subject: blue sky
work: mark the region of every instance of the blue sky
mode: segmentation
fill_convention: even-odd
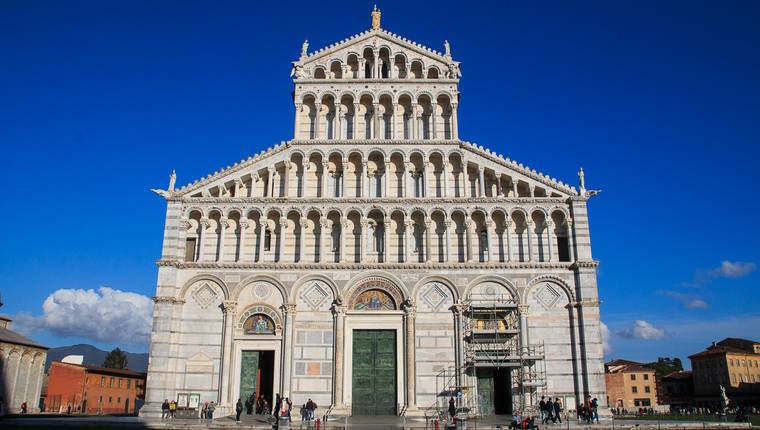
[[[725,336],[760,337],[758,277],[758,203],[756,191],[760,114],[760,3],[683,1],[485,2],[393,2],[379,2],[384,28],[439,50],[447,38],[463,70],[459,113],[460,135],[566,182],[575,183],[578,166],[584,166],[588,186],[605,190],[589,202],[594,257],[600,260],[599,281],[603,319],[610,328],[611,357],[647,360],[662,356],[686,356]],[[165,206],[148,188],[165,186],[170,169],[176,169],[181,185],[292,136],[290,62],[297,58],[304,38],[315,49],[369,28],[372,2],[210,2],[3,1],[0,5],[0,126],[3,238],[0,248],[2,311],[37,329],[32,336],[52,346],[84,341],[107,347],[118,344],[135,351],[146,350],[144,332],[135,336],[107,309],[145,309],[141,296],[153,296]],[[55,292],[56,301],[43,311],[43,301]],[[61,322],[61,307],[75,316]]]

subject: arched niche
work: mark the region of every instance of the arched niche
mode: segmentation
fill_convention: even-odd
[[[399,310],[404,300],[404,296],[400,288],[390,281],[384,278],[376,277],[371,277],[360,281],[352,291],[351,298],[349,302],[349,309],[354,310],[378,311]]]
[[[242,313],[237,325],[238,331],[243,335],[274,335],[279,336],[282,332],[282,321],[279,312],[263,304],[258,304],[251,307]]]

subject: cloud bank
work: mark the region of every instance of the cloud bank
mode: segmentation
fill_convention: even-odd
[[[625,329],[618,332],[617,335],[624,338],[632,339],[653,340],[657,340],[665,338],[667,334],[665,330],[656,327],[647,321],[641,320],[636,320],[631,327]]]
[[[603,353],[606,355],[612,352],[612,349],[610,343],[610,331],[608,327],[605,323],[600,321],[600,328],[603,351]]]
[[[48,296],[43,304],[43,314],[39,316],[24,314],[17,315],[13,324],[22,331],[27,332],[44,330],[63,337],[78,337],[106,343],[143,344],[149,343],[151,329],[152,307],[151,299],[144,295],[112,289],[107,287],[101,287],[96,290],[90,289],[59,289]]]
[[[695,272],[694,279],[689,283],[684,283],[683,286],[694,288],[699,288],[713,280],[723,278],[734,279],[744,277],[756,271],[757,265],[753,262],[741,262],[739,261],[733,262],[726,260],[721,263],[719,267],[711,269],[700,269]]]
[[[705,309],[709,307],[707,303],[703,299],[696,295],[674,291],[668,290],[659,290],[658,294],[669,297],[681,303],[685,308],[694,309],[700,308]]]

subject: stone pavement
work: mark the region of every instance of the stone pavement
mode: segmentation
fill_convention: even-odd
[[[194,419],[150,420],[134,417],[49,417],[40,416],[7,417],[0,420],[0,428],[5,429],[63,428],[70,429],[78,428],[101,429],[127,429],[131,430],[144,429],[211,429],[229,430],[234,429],[273,429],[273,420],[258,416],[243,416],[239,424],[233,418],[225,417],[209,421]],[[606,420],[600,424],[588,425],[573,421],[569,423],[542,426],[540,430],[563,430],[567,429],[582,430],[695,430],[716,429],[725,430],[750,428],[749,424],[731,423],[672,421],[664,421]],[[432,422],[426,423],[424,419],[389,416],[385,417],[351,417],[337,419],[321,424],[321,430],[346,429],[389,430],[404,429],[435,429]],[[508,428],[509,417],[485,417],[467,422],[467,430]],[[314,422],[308,424],[295,421],[289,427],[294,430],[316,430]],[[445,430],[443,426],[439,426],[439,430]]]

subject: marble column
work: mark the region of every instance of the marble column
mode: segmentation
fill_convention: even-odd
[[[322,161],[322,174],[320,178],[321,194],[319,196],[323,198],[329,196],[329,193],[327,189],[328,185],[327,184],[327,178],[329,174],[329,163],[326,161]]]
[[[185,257],[187,238],[187,234],[191,224],[188,220],[183,219],[179,221],[178,238],[175,257],[180,260],[185,261],[186,255]],[[197,240],[195,245],[197,247]],[[196,254],[194,257],[198,256]]]
[[[411,238],[413,231],[413,221],[407,219],[404,224],[404,263],[410,262],[412,258],[411,245]]]
[[[307,193],[308,191],[308,180],[310,163],[307,159],[306,161],[302,161],[302,173],[301,190],[300,197],[305,199],[308,195]]]
[[[300,119],[302,108],[302,103],[295,103],[295,108],[294,131],[294,139],[299,139],[301,138],[300,131]]]
[[[445,234],[444,232],[445,245],[444,243],[446,263],[451,262],[451,249],[450,251],[451,239],[450,232],[451,230],[452,222],[447,220],[445,223]]]
[[[342,305],[340,300],[336,300],[331,309],[333,313],[335,327],[334,331],[335,335],[334,342],[334,371],[335,371],[333,384],[333,410],[339,410],[344,408],[343,398],[344,360],[345,326],[346,306]]]
[[[232,385],[231,366],[232,362],[231,357],[235,323],[237,302],[233,300],[226,300],[222,302],[223,320],[222,353],[220,359],[220,367],[219,400],[222,407],[232,407],[235,400],[232,397]]]
[[[314,135],[314,139],[319,139],[320,137],[320,125],[322,113],[322,111],[321,113],[322,107],[321,103],[317,102],[316,104],[315,102],[315,114]]]
[[[294,338],[294,324],[296,313],[296,305],[292,303],[287,303],[281,306],[281,310],[285,317],[285,323],[282,349],[283,353],[282,372],[282,383],[280,393],[281,391],[283,397],[290,397],[292,374],[292,357]]]
[[[568,240],[569,256],[570,261],[577,261],[577,256],[575,252],[575,247],[573,241],[573,220],[566,220]]]
[[[454,315],[455,337],[454,336],[455,358],[455,377],[457,386],[462,386],[463,384],[462,369],[465,364],[465,359],[463,347],[463,340],[465,335],[464,328],[463,313],[466,308],[465,304],[457,303],[450,308]]]
[[[348,261],[347,258],[346,252],[348,233],[350,228],[350,224],[348,220],[344,220],[341,224],[340,241],[339,240],[340,246],[340,262],[344,263]]]
[[[526,224],[527,243],[528,249],[528,261],[533,261],[533,254],[534,256],[533,247],[533,240],[532,236],[534,235],[535,225],[533,221],[527,221]]]
[[[437,120],[438,114],[437,109],[438,111],[438,104],[434,100],[431,104],[431,112],[430,119],[431,123],[430,125],[431,135],[431,139],[436,140],[438,137],[438,132],[437,128],[438,128]]]
[[[547,221],[546,223],[545,221],[545,226],[547,242],[547,247],[548,257],[547,261],[551,262],[554,260],[552,254],[553,247],[552,244],[552,231],[554,226],[553,222],[549,221]]]
[[[382,177],[381,196],[379,197],[388,197],[388,177],[390,170],[390,161],[385,161],[384,164],[384,170],[382,173]]]
[[[247,220],[244,219],[240,221],[239,228],[239,234],[238,251],[236,261],[239,262],[244,260],[245,246],[245,234],[250,224]]]
[[[360,185],[360,190],[361,196],[359,197],[366,198],[370,197],[367,191],[368,186],[365,184],[368,182],[367,165],[367,161],[362,161],[362,170],[358,174]]]
[[[306,231],[308,223],[308,218],[304,217],[300,217],[300,232],[299,247],[298,251],[299,259],[298,261],[302,263],[304,262],[306,243]]]
[[[368,246],[367,241],[367,233],[369,229],[368,222],[366,218],[362,217],[360,221],[361,227],[360,242],[359,246],[360,252],[360,262],[362,263],[366,262],[366,251]]]
[[[412,102],[411,107],[410,117],[411,139],[414,140],[421,140],[418,131],[419,125],[418,123],[417,104]]]
[[[270,247],[272,259],[271,261],[274,262],[283,261],[284,255],[284,239],[286,235],[287,223],[287,219],[281,219],[279,223],[279,233],[275,230],[271,236],[272,238]]]
[[[216,261],[219,262],[223,261],[226,234],[226,230],[229,224],[228,219],[226,218],[220,218],[220,231],[218,245],[217,243],[218,251],[216,257]]]
[[[513,179],[511,183],[512,185],[513,198],[514,197],[518,197],[518,193],[517,182]]]
[[[505,222],[505,229],[504,233],[506,237],[507,253],[506,257],[506,261],[511,262],[512,260],[512,247],[511,243],[512,229],[512,222],[507,215]]]
[[[431,262],[431,227],[432,223],[429,218],[424,221],[425,227],[425,255],[424,262]]]
[[[357,139],[358,133],[358,119],[360,108],[360,103],[354,103],[354,111],[352,117],[352,139]]]
[[[447,157],[444,156],[442,160],[442,183],[443,181],[442,190],[442,197],[448,197],[449,192],[448,189],[449,186],[448,181],[448,169],[449,165],[448,162]]]
[[[333,139],[342,139],[342,126],[343,120],[342,122],[341,107],[342,106],[339,102],[335,104],[335,123],[333,133]]]
[[[464,221],[465,231],[465,244],[466,262],[473,262],[472,232],[473,222],[467,216]]]
[[[262,215],[259,222],[259,240],[258,263],[262,263],[265,261],[264,256],[265,251],[266,229],[267,229],[266,224],[266,219],[263,219]]]
[[[402,173],[402,197],[405,198],[409,197],[410,195],[408,191],[408,179],[410,169],[409,168],[409,162],[406,159],[402,160],[403,169],[404,169]]]
[[[389,233],[390,227],[389,229],[390,224],[387,217],[385,217],[382,226],[383,231],[381,248],[383,257],[382,262],[387,262],[389,256],[388,249],[389,251],[388,240]],[[380,260],[378,257],[378,263]]]
[[[487,219],[485,224],[486,224],[487,237],[486,238],[485,250],[484,261],[488,262],[494,261],[491,257],[493,248],[493,229],[494,225],[493,220]]]
[[[199,241],[198,246],[198,254],[197,261],[206,261],[206,254],[204,250],[206,244],[207,236],[207,231],[210,225],[208,218],[200,218],[200,224],[201,228]]]
[[[371,136],[372,139],[380,139],[381,137],[379,131],[380,103],[373,103],[372,119]]]
[[[406,331],[406,359],[405,363],[406,371],[406,403],[407,411],[412,411],[417,409],[415,384],[416,380],[415,339],[415,330],[416,308],[411,300],[407,300],[404,305],[404,319]]]
[[[327,238],[328,234],[328,221],[323,215],[319,222],[320,226],[319,247],[318,246],[319,253],[319,257],[318,261],[321,263],[327,262],[328,254]]]
[[[451,132],[452,137],[455,141],[459,139],[458,134],[458,123],[457,110],[458,104],[456,103],[452,103],[451,106],[452,110],[451,115]]]
[[[478,182],[479,196],[477,197],[485,197],[485,184],[484,167],[480,166],[478,167],[479,179],[479,184]]]

